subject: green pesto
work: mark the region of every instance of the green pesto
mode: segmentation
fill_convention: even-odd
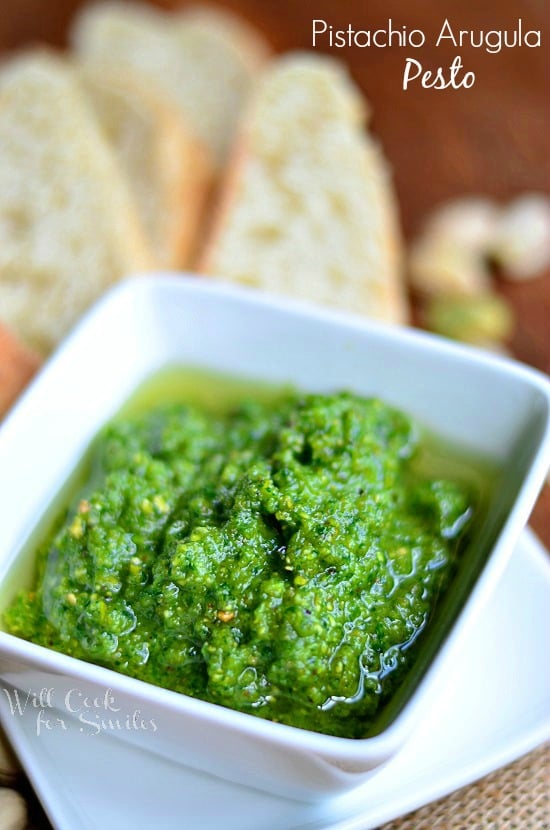
[[[463,484],[424,476],[415,462],[423,443],[409,418],[378,400],[342,393],[331,395],[286,395],[273,402],[248,401],[228,413],[209,413],[191,405],[173,404],[119,419],[106,427],[95,444],[90,478],[83,498],[39,551],[37,581],[32,590],[19,595],[4,616],[8,631],[43,645],[177,691],[277,721],[334,735],[362,737],[406,670],[415,650],[410,648],[426,624],[466,536],[474,508],[472,496]]]

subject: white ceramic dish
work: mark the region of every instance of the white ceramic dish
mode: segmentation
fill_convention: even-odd
[[[340,739],[276,724],[173,693],[51,651],[0,632],[0,673],[4,680],[24,689],[56,688],[57,700],[76,686],[81,694],[102,695],[110,687],[122,712],[130,716],[137,710],[155,721],[154,748],[159,755],[249,785],[301,799],[315,799],[358,786],[367,774],[392,756],[436,698],[444,677],[497,581],[525,523],[546,472],[550,455],[549,384],[541,375],[510,362],[484,356],[419,333],[373,325],[355,318],[318,311],[255,293],[182,277],[158,275],[121,284],[94,308],[50,362],[0,430],[0,488],[3,504],[0,574],[3,602],[8,602],[14,586],[6,576],[40,518],[85,451],[91,439],[146,377],[169,363],[204,367],[228,374],[322,390],[344,388],[380,397],[401,407],[439,435],[498,462],[504,473],[475,550],[492,553],[456,622],[402,712],[381,734],[362,740]],[[139,729],[125,731],[124,738],[151,747],[151,735]]]
[[[56,830],[114,830],[123,826],[139,830],[179,830],[183,827],[209,830],[283,830],[367,830],[375,828],[475,780],[550,739],[550,667],[540,660],[550,638],[550,557],[530,531],[524,532],[496,589],[464,642],[464,648],[446,677],[441,696],[428,717],[412,733],[403,749],[380,771],[353,793],[315,805],[301,804],[227,782],[175,764],[111,738],[97,741],[95,736],[80,732],[76,721],[37,735],[37,711],[28,709],[23,715],[12,715],[5,694],[0,692],[0,716]],[[474,689],[469,681],[472,672],[483,672],[483,684]],[[503,636],[510,644],[504,661],[500,656]]]

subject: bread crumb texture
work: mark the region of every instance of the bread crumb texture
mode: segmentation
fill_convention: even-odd
[[[298,54],[279,60],[264,76],[244,124],[211,242],[203,262],[205,270],[222,278],[364,314],[389,322],[404,322],[405,306],[401,269],[401,245],[395,201],[388,169],[378,146],[365,130],[366,106],[342,65],[321,57]]]
[[[88,305],[112,283],[126,273],[148,267],[152,260],[129,191],[107,142],[102,135],[76,79],[66,63],[52,54],[33,52],[15,59],[2,69],[0,83],[0,320],[8,324],[25,343],[44,353],[49,351],[65,334]]]

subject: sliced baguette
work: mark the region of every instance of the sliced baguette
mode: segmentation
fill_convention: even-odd
[[[4,415],[30,380],[39,367],[40,361],[38,355],[28,349],[4,326],[0,324],[0,418]],[[0,734],[0,761],[2,758],[2,739]],[[0,764],[0,772],[4,772],[5,764]]]
[[[267,46],[259,34],[228,12],[185,11],[171,15],[148,6],[121,2],[103,2],[86,8],[77,17],[73,26],[71,40],[77,56],[84,61],[114,62],[140,70],[161,86],[177,105],[195,134],[209,149],[217,167],[223,166],[240,110],[252,86],[256,73],[268,54]]]
[[[52,54],[39,52],[23,55],[3,66],[0,75],[0,321],[8,324],[27,345],[46,353],[60,340],[90,303],[125,273],[149,267],[154,261],[144,236],[129,190],[106,140],[101,133],[83,92],[68,64]]]
[[[175,268],[189,266],[198,229],[209,190],[212,170],[206,149],[191,135],[180,112],[154,83],[134,70],[90,63],[79,68],[79,76],[102,128],[115,151],[119,163],[131,187],[144,229],[150,241],[158,266],[166,268]]]
[[[361,313],[388,322],[402,322],[407,318],[401,269],[401,245],[395,197],[382,151],[365,129],[365,104],[342,66],[332,60],[308,54],[295,54],[274,62],[261,81],[245,117],[230,166],[209,241],[200,261],[199,270],[233,281]]]
[[[173,20],[176,27],[191,32],[202,30],[207,35],[223,40],[225,45],[221,48],[235,50],[238,54],[239,62],[245,66],[250,74],[254,74],[261,67],[272,57],[272,51],[267,41],[257,28],[239,15],[220,6],[204,4],[200,4],[196,6],[191,5],[175,12]]]

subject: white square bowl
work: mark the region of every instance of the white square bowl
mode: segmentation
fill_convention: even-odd
[[[0,631],[0,678],[27,693],[49,688],[57,711],[79,718],[87,705],[84,694],[98,706],[108,690],[116,705],[118,719],[139,717],[155,724],[155,731],[126,728],[114,733],[163,756],[254,787],[305,800],[315,800],[353,788],[401,747],[418,719],[426,715],[466,634],[496,583],[530,513],[550,462],[550,384],[542,375],[512,362],[482,354],[419,332],[388,327],[192,277],[160,274],[135,278],[119,285],[97,304],[55,354],[0,429],[0,612],[9,604],[18,587],[14,563],[25,557],[30,561],[41,522],[102,425],[110,419],[148,376],[168,365],[179,364],[276,384],[289,383],[305,390],[349,389],[368,396],[378,396],[404,410],[434,433],[496,463],[503,470],[478,538],[462,568],[461,588],[448,590],[441,606],[446,623],[411,673],[409,697],[377,735],[357,740],[327,736],[271,722],[179,694],[55,652]]]

